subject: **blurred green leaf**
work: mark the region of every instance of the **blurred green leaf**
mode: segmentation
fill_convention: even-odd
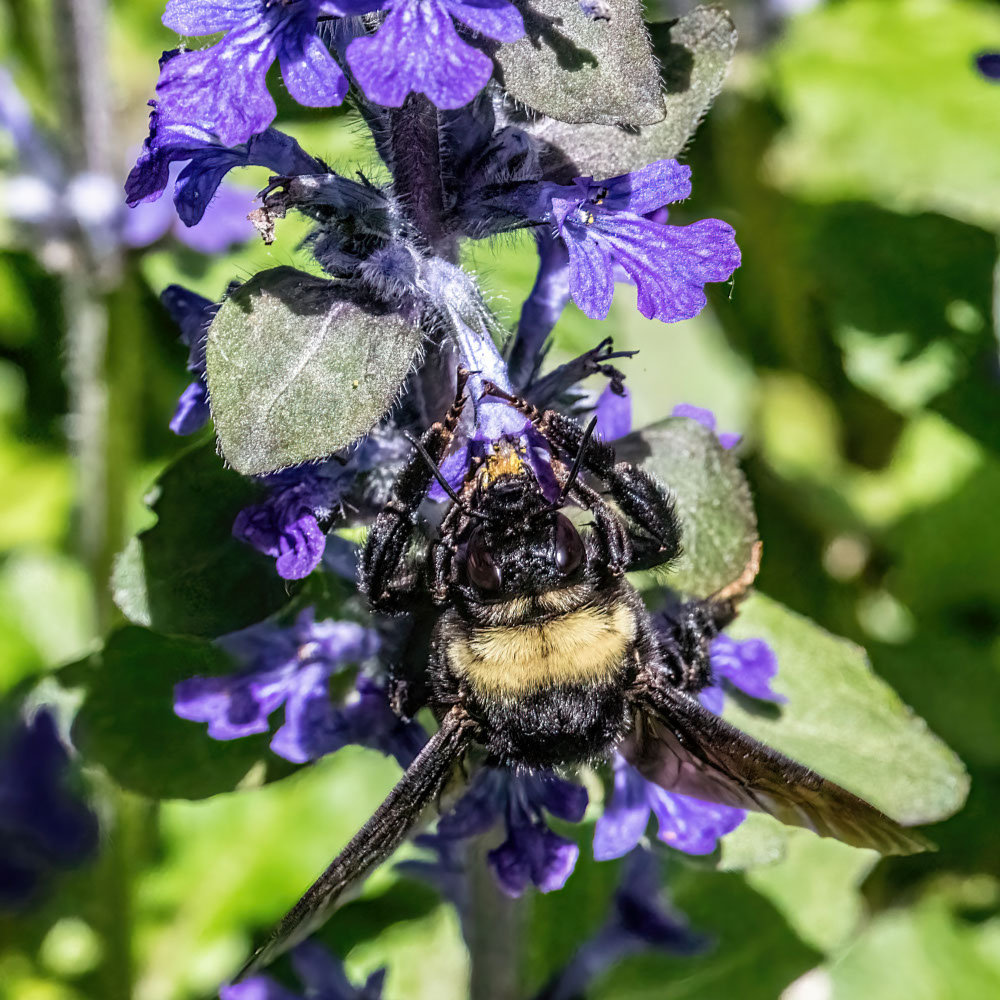
[[[746,873],[747,882],[778,908],[803,942],[828,954],[846,943],[864,915],[865,908],[860,889],[861,883],[879,860],[879,855],[873,851],[857,850],[833,840],[818,838],[803,830],[786,829],[785,857],[775,864],[755,868]]]
[[[139,881],[139,905],[145,927],[140,976],[144,996],[207,996],[242,963],[250,949],[252,936],[278,920],[372,813],[399,777],[398,765],[377,753],[351,746],[299,771],[288,780],[199,802],[170,802],[163,805],[161,822],[164,849],[163,862],[145,873]],[[377,889],[396,882],[388,865],[366,884],[364,899],[340,912],[378,897]],[[367,922],[369,935],[379,929],[376,922]],[[426,893],[415,887],[422,904],[426,907]],[[217,751],[229,745],[214,742]]]
[[[833,1000],[957,1000],[983,1000],[1000,995],[1000,921],[996,917],[978,926],[966,923],[956,917],[942,899],[929,898],[908,909],[893,909],[877,917],[853,946],[829,969]]]
[[[206,350],[208,381],[214,421],[223,453],[238,471],[250,476],[325,457],[349,445],[371,429],[393,404],[421,346],[423,331],[400,314],[360,302],[348,283],[319,279],[285,266],[258,274],[227,298],[209,328]]]
[[[576,176],[612,177],[640,169],[656,160],[679,157],[720,90],[736,44],[736,32],[728,12],[719,7],[699,7],[679,20],[651,26],[655,53],[660,62],[666,115],[661,122],[624,129],[617,126],[593,123],[573,124],[550,117],[525,115],[518,125],[544,142],[542,161],[547,179],[567,184]]]
[[[736,638],[763,638],[776,653],[779,670],[773,687],[789,700],[773,718],[736,698],[727,699],[725,718],[738,727],[865,798],[904,824],[932,823],[952,815],[963,803],[968,791],[968,779],[960,760],[908,709],[890,687],[873,674],[862,648],[836,637],[757,592],[749,598],[735,624],[726,631]]]
[[[757,541],[756,519],[748,486],[735,456],[720,445],[715,434],[692,419],[676,417],[629,435],[614,444],[620,460],[638,462],[668,488],[675,499],[682,530],[682,554],[664,578],[671,588],[685,594],[704,597],[737,580],[751,561],[754,546]]]
[[[280,764],[268,749],[269,735],[263,734],[230,741],[217,741],[208,736],[206,725],[177,718],[173,711],[173,688],[179,681],[198,675],[216,675],[234,672],[234,664],[219,648],[204,640],[163,636],[143,628],[126,626],[111,635],[102,653],[94,657],[86,696],[73,725],[73,741],[85,758],[102,765],[121,786],[153,798],[201,798],[233,789],[259,760]]]
[[[181,455],[158,479],[151,496],[157,523],[131,540],[116,562],[112,582],[115,601],[130,621],[165,632],[214,637],[261,621],[289,600],[284,581],[277,576],[272,560],[232,537],[232,526],[238,511],[260,498],[260,489],[225,466],[210,443],[193,447]]]
[[[822,6],[794,20],[774,56],[776,93],[787,124],[769,158],[770,173],[781,186],[814,200],[866,198],[901,212],[932,210],[990,228],[1000,225],[1000,145],[995,141],[1000,101],[997,87],[978,74],[973,57],[983,49],[1000,48],[1000,13],[994,4],[949,0],[850,0]]]
[[[662,120],[664,112],[658,71],[638,0],[605,0],[611,12],[610,20],[590,20],[577,5],[555,0],[525,0],[518,4],[525,21],[525,36],[516,42],[499,44],[494,55],[499,71],[497,78],[510,97],[536,111],[565,122],[644,125]]]

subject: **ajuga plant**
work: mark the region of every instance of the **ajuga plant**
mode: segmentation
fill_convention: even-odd
[[[289,886],[289,902],[306,893],[226,988],[226,998],[288,995],[263,969],[287,949],[312,996],[379,996],[378,976],[359,991],[306,938],[412,832],[428,857],[405,865],[456,905],[471,942],[493,921],[491,951],[503,953],[509,928],[482,899],[484,869],[507,898],[562,889],[580,857],[571,825],[596,816],[592,853],[598,861],[629,857],[605,921],[540,988],[547,997],[577,997],[610,961],[644,946],[691,955],[708,942],[664,906],[648,836],[683,853],[718,856],[718,842],[754,811],[884,854],[921,851],[927,843],[860,798],[722,720],[728,695],[773,717],[784,711],[775,652],[764,638],[726,634],[750,596],[762,549],[733,434],[716,435],[713,414],[687,405],[650,429],[632,430],[626,383],[630,353],[614,351],[613,332],[577,358],[549,365],[546,345],[568,301],[594,320],[607,318],[614,298],[634,296],[640,314],[666,325],[696,316],[706,305],[706,284],[730,281],[741,261],[735,231],[726,220],[688,217],[684,204],[697,180],[679,160],[720,88],[737,39],[726,11],[706,6],[670,23],[646,24],[638,0],[169,0],[163,23],[185,36],[222,35],[210,46],[164,52],[146,142],[125,186],[130,205],[171,195],[184,224],[198,223],[230,169],[255,165],[273,173],[251,218],[266,243],[291,212],[309,219],[310,272],[281,266],[233,283],[219,303],[171,286],[162,301],[178,322],[193,376],[170,423],[179,435],[213,424],[217,443],[196,445],[163,474],[154,498],[157,521],[119,556],[114,581],[117,603],[135,625],[111,636],[73,728],[79,746],[126,785],[147,794],[196,796],[274,778],[354,743],[394,757],[402,773],[390,796],[312,886]],[[378,171],[339,173],[274,127],[274,62],[290,97],[315,109],[352,102],[382,161]],[[513,332],[495,315],[463,259],[469,241],[508,239],[522,229],[532,234],[538,275]],[[128,738],[155,720],[166,737],[158,749]],[[932,816],[898,808],[909,824]]]

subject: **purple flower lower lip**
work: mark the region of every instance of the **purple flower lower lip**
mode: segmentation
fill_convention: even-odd
[[[222,40],[206,49],[183,53],[163,66],[157,88],[158,98],[176,119],[201,126],[216,134],[224,145],[233,146],[266,129],[276,115],[276,106],[267,89],[265,78],[269,67],[278,60],[288,92],[300,103],[315,108],[341,104],[349,86],[345,75],[316,33],[319,14],[359,13],[379,7],[377,1],[369,4],[334,3],[329,0],[297,0],[275,3],[265,0],[169,0],[162,22],[182,35],[193,36],[227,32]]]
[[[590,178],[577,178],[573,185],[541,184],[532,213],[552,224],[567,246],[570,291],[575,302],[589,317],[603,319],[609,314],[618,266],[634,280],[638,290],[638,308],[644,316],[672,323],[698,315],[706,303],[704,284],[727,280],[739,265],[741,259],[731,226],[716,219],[707,219],[681,227],[658,222],[654,214],[668,204],[686,198],[690,193],[690,169],[672,160],[661,160],[632,173],[598,182]]]
[[[459,108],[471,101],[487,83],[493,70],[491,58],[460,39],[452,20],[461,22],[483,36],[506,42],[514,41],[524,34],[522,18],[516,7],[504,0],[391,0],[382,5],[390,11],[386,20],[373,36],[354,39],[348,47],[347,57],[350,67],[368,98],[384,106],[399,107],[410,92],[424,93],[441,109]]]
[[[623,856],[636,847],[644,835],[651,815],[655,815],[659,828],[658,839],[672,847],[689,854],[708,854],[715,849],[720,837],[736,828],[745,818],[745,810],[716,804],[669,792],[643,778],[635,768],[619,756],[614,761],[614,786],[612,796],[596,826],[593,849],[596,860],[607,860]]]
[[[498,819],[503,819],[507,835],[503,844],[488,853],[487,859],[499,887],[507,895],[518,898],[531,883],[544,893],[561,887],[574,869],[579,852],[578,846],[549,830],[543,812],[571,822],[580,822],[587,807],[587,790],[546,772],[518,774],[504,768],[482,768],[474,777],[469,788],[451,812],[440,818],[437,829],[440,836],[454,841],[483,833],[492,828]]]

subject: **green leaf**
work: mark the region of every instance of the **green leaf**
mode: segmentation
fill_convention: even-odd
[[[772,151],[769,174],[784,187],[812,199],[827,201],[866,198],[902,212],[933,210],[993,229],[1000,223],[1000,145],[996,141],[998,102],[997,86],[979,75],[973,62],[976,52],[1000,46],[1000,11],[993,5],[952,0],[849,0],[843,3],[824,5],[793,21],[775,54],[777,96],[788,126]]]
[[[641,4],[635,0],[607,0],[612,19],[594,21],[583,14],[578,4],[567,0],[524,0],[517,4],[524,18],[526,36],[515,42],[498,45],[494,56],[499,68],[498,80],[513,100],[563,122],[644,125],[662,120],[664,112],[658,73],[643,18]]]
[[[860,795],[902,823],[910,825],[932,823],[948,817],[961,807],[968,792],[968,778],[960,759],[907,708],[893,690],[873,673],[862,648],[835,636],[757,592],[747,600],[736,622],[726,632],[736,638],[762,638],[775,650],[779,670],[773,687],[789,699],[778,713],[767,713],[741,699],[728,698],[724,715],[732,724]]]
[[[699,7],[675,22],[650,25],[655,52],[660,61],[665,117],[659,122],[628,128],[596,123],[572,124],[547,117],[528,117],[521,126],[545,143],[542,161],[547,177],[566,184],[575,176],[611,177],[638,170],[657,160],[679,157],[720,90],[736,45],[736,31],[728,12],[719,6]]]
[[[756,519],[748,485],[734,455],[720,445],[715,434],[692,419],[676,417],[667,419],[641,431],[634,432],[615,444],[620,459],[639,463],[668,488],[674,497],[682,528],[683,553],[664,580],[672,589],[694,596],[708,596],[738,579],[751,561],[757,538]]]
[[[326,457],[366,434],[391,407],[422,343],[423,331],[397,313],[363,301],[351,284],[316,278],[287,266],[259,273],[225,300],[208,332],[206,351],[208,383],[215,425],[224,456],[241,473],[251,476]]]
[[[153,798],[201,798],[234,788],[260,760],[281,770],[284,765],[268,750],[268,733],[229,741],[218,741],[208,737],[206,725],[177,718],[173,711],[173,690],[177,682],[195,676],[228,674],[235,670],[232,661],[215,645],[200,639],[168,637],[134,626],[127,626],[112,634],[102,652],[95,657],[86,697],[73,724],[73,742],[85,758],[103,766],[120,786]]]
[[[253,624],[279,609],[288,599],[285,582],[276,575],[272,560],[231,536],[235,516],[244,507],[260,499],[260,488],[225,467],[210,443],[185,451],[159,478],[154,489],[152,508],[158,518],[156,525],[132,539],[116,561],[112,582],[115,601],[130,621],[162,631],[212,637]]]
[[[976,1000],[1000,995],[1000,947],[996,917],[978,925],[959,919],[941,896],[925,899],[909,909],[894,908],[877,917],[850,949],[830,968],[833,1000],[915,1000],[920,997],[938,1000]]]

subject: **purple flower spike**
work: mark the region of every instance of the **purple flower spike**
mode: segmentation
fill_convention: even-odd
[[[317,18],[321,15],[355,14],[378,8],[379,3],[332,2],[328,0],[169,0],[163,19],[164,24],[186,37],[226,32],[224,39],[207,49],[183,52],[163,65],[157,87],[158,98],[173,120],[198,126],[216,135],[224,146],[235,146],[267,128],[276,116],[276,106],[266,87],[266,73],[277,59],[288,91],[301,104],[312,107],[339,105],[348,91],[347,78],[317,34]]]
[[[735,829],[746,816],[745,810],[700,800],[668,791],[648,781],[622,757],[617,756],[614,762],[614,787],[610,801],[596,824],[593,848],[595,858],[600,861],[621,857],[636,847],[644,835],[652,812],[658,821],[658,840],[686,853],[700,855],[710,853],[716,848],[719,838]]]
[[[81,865],[96,853],[99,836],[97,819],[88,806],[68,788],[70,757],[59,736],[56,721],[47,709],[41,709],[30,721],[18,721],[11,729],[0,730],[0,908],[20,906],[31,902],[48,874],[57,869],[69,869]]]
[[[352,71],[369,99],[384,106],[399,107],[410,92],[424,93],[441,109],[455,109],[469,103],[485,86],[493,71],[493,60],[461,39],[452,21],[457,20],[479,35],[505,42],[515,41],[524,34],[523,19],[513,4],[503,0],[395,0],[380,5],[391,12],[374,36],[357,38],[348,46],[347,59]]]
[[[267,976],[254,976],[238,984],[223,987],[219,992],[220,1000],[304,1000],[305,996],[313,1000],[380,1000],[385,976],[384,968],[373,973],[362,987],[355,986],[348,980],[341,961],[314,941],[309,940],[297,946],[290,956],[296,977],[302,985],[303,995],[292,992]]]
[[[711,410],[690,404],[677,404],[672,411],[672,416],[693,419],[709,430],[715,432],[717,424],[716,417]],[[736,446],[743,438],[740,434],[733,432],[717,432],[718,441],[724,449],[730,449]]]
[[[584,788],[558,778],[549,772],[515,773],[507,769],[483,768],[475,776],[468,790],[451,812],[438,821],[438,835],[450,839],[462,839],[488,831],[502,816],[508,837],[499,847],[489,852],[487,859],[499,887],[507,895],[518,898],[531,883],[544,893],[561,888],[573,870],[579,853],[578,846],[549,830],[543,812],[571,822],[579,822],[585,813],[588,797]]]
[[[717,678],[723,678],[750,697],[778,704],[786,703],[787,698],[772,689],[771,682],[778,672],[777,658],[769,645],[762,639],[735,640],[725,635],[719,635],[712,643],[710,649],[710,660],[713,673]],[[725,701],[722,685],[718,683],[699,692],[699,699],[704,707],[720,715]]]
[[[599,182],[589,177],[576,179],[572,185],[542,184],[538,201],[531,212],[542,221],[550,221],[568,248],[570,267],[570,290],[575,303],[591,318],[605,319],[611,307],[617,264],[637,283],[639,311],[646,317],[674,323],[697,315],[706,303],[704,284],[727,280],[741,263],[732,228],[721,220],[705,219],[687,226],[666,225],[646,216],[690,195],[690,169],[672,160],[660,160],[639,171]]]
[[[266,622],[220,638],[217,643],[244,668],[231,675],[191,678],[176,685],[174,710],[181,718],[207,723],[210,737],[226,740],[269,731],[271,714],[284,705],[285,721],[272,738],[271,747],[276,754],[300,764],[354,742],[388,752],[409,763],[422,743],[415,723],[403,723],[390,711],[384,690],[365,678],[358,678],[357,697],[341,707],[331,703],[328,687],[329,676],[375,655],[379,647],[378,634],[351,621],[314,621],[312,608],[302,612],[293,627],[283,628]]]

